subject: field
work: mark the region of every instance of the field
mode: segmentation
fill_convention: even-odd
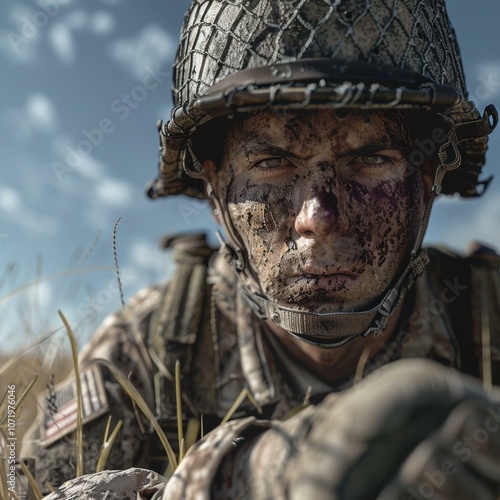
[[[37,412],[39,405],[38,397],[50,384],[60,382],[72,369],[71,357],[62,349],[53,355],[49,355],[51,349],[55,350],[58,347],[47,341],[41,346],[26,352],[22,351],[9,356],[0,356],[0,456],[2,472],[8,470],[12,457],[21,458],[21,445],[26,433],[37,417]],[[5,474],[0,474],[0,498],[9,498]],[[23,394],[30,385],[33,384],[23,399]],[[17,406],[15,413],[11,410],[13,406]],[[13,494],[10,498],[16,499]]]

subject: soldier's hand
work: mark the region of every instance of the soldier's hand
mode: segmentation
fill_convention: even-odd
[[[500,407],[483,402],[469,400],[458,405],[450,414],[438,431],[418,445],[405,461],[395,477],[383,491],[379,498],[423,499],[478,500],[494,500],[500,498]]]
[[[488,395],[483,391],[479,382],[454,371],[425,360],[395,362],[380,370],[361,384],[336,398],[329,398],[317,408],[310,419],[310,427],[302,443],[297,444],[298,453],[286,469],[285,490],[291,499],[429,499],[495,499],[500,492],[500,394],[497,388]]]

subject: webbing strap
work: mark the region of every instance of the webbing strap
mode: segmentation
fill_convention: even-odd
[[[476,120],[455,124],[455,131],[459,142],[476,138],[480,138],[488,136],[491,133],[498,123],[499,119],[497,109],[492,105],[488,105],[485,110],[482,117]]]
[[[364,335],[381,332],[407,290],[418,276],[422,273],[429,260],[427,252],[424,248],[409,264],[398,281],[373,308],[366,311],[356,312],[315,313],[282,307],[261,296],[252,293],[243,287],[244,296],[255,312],[262,319],[267,318],[280,327],[308,341],[308,337],[312,337],[317,340],[310,342],[317,344],[320,340],[332,341],[332,345],[340,345],[337,340],[358,335]]]
[[[202,329],[206,305],[208,260],[214,250],[207,246],[204,238],[197,238],[193,235],[176,238],[174,244],[174,259],[177,264],[177,269],[161,297],[159,306],[150,324],[149,337],[150,355],[158,370],[155,376],[155,394],[157,415],[163,417],[175,417],[175,382],[174,377],[176,360],[180,361],[183,390],[187,387],[192,362],[194,345]]]

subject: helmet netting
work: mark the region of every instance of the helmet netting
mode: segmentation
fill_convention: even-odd
[[[174,106],[171,119],[161,130],[160,175],[150,192],[152,197],[180,194],[203,198],[203,184],[186,173],[185,168],[192,161],[187,147],[191,136],[199,127],[212,119],[201,107],[198,98],[205,95],[217,83],[244,70],[310,58],[327,58],[333,61],[354,61],[411,70],[436,83],[451,85],[463,100],[446,114],[453,125],[459,125],[464,120],[476,119],[480,116],[476,108],[467,102],[463,69],[456,37],[446,11],[445,0],[193,0],[185,19],[175,65],[173,94]],[[472,196],[477,194],[476,186],[486,151],[486,132],[484,137],[464,142],[463,166],[459,171],[450,173],[444,187],[444,192]]]

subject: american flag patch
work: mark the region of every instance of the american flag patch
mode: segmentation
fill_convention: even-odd
[[[44,446],[49,446],[77,428],[77,394],[75,377],[71,377],[45,392],[43,396],[42,405],[44,409],[44,424],[41,439]],[[108,412],[109,408],[101,372],[98,366],[93,366],[80,373],[82,393],[82,415],[83,425]]]

